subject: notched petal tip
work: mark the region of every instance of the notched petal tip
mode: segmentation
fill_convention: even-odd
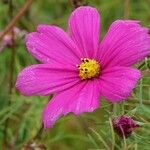
[[[54,106],[57,106],[56,102],[52,100],[50,100],[44,109],[42,115],[42,121],[44,129],[52,128],[55,123],[62,115],[62,113],[61,115],[62,111],[61,109],[59,110]]]
[[[52,122],[48,121],[47,121],[42,118],[42,120],[43,128],[46,129],[52,128],[54,125],[55,121]]]
[[[106,69],[102,76],[100,82],[102,90],[101,89],[102,94],[107,100],[112,102],[114,103],[122,101],[127,99],[130,95],[133,89],[135,88],[138,81],[141,77],[141,74],[139,70],[127,67],[114,67],[110,69],[110,67],[106,72]]]
[[[32,77],[29,72],[30,69],[33,68],[31,69],[35,68],[30,66],[25,68],[18,74],[16,81],[15,86],[17,90],[21,93],[21,95],[27,96],[31,96],[33,94],[29,94],[26,90],[27,81],[26,80],[28,76],[28,79],[30,75]]]
[[[72,113],[76,115],[78,115],[85,112],[91,112],[95,110],[95,109],[99,107],[99,90],[96,84],[89,82],[88,84],[82,83],[81,85],[81,83],[75,86],[56,95],[50,100],[44,109],[42,117],[43,125],[44,123],[44,128],[48,128],[52,127],[57,120],[62,116],[66,116],[67,114]]]
[[[25,42],[31,41],[30,40],[31,37],[32,39],[35,33],[36,35],[36,32],[30,32],[32,33],[28,33],[25,37]]]
[[[120,19],[116,20],[111,24],[111,27],[115,26],[113,27],[117,26],[115,27],[119,26],[118,27],[122,26],[122,28],[129,27],[127,28],[141,27],[140,21],[136,20],[118,20]]]
[[[28,52],[32,54],[33,52],[32,51],[35,44],[34,40],[35,42],[35,38],[39,37],[37,36],[37,32],[32,32],[28,34],[27,34],[25,38],[25,44],[28,51]]]
[[[99,17],[99,12],[95,7],[87,6],[81,6],[77,8],[72,12],[71,17],[73,17],[77,15],[77,16],[84,15],[91,15],[89,14],[94,15],[98,17]]]
[[[90,6],[81,6],[77,8],[74,10],[74,14],[76,11],[83,11],[92,10],[96,10],[96,11],[98,10],[94,7]]]
[[[41,35],[44,31],[45,34],[47,31],[53,30],[52,31],[55,29],[62,30],[59,26],[46,24],[41,24],[39,25],[38,25],[36,29],[38,33],[39,32]]]

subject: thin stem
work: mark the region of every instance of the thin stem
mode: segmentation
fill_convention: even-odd
[[[145,64],[145,60],[144,62],[141,62],[143,63],[139,65],[138,68],[139,69],[143,68]]]
[[[112,122],[111,118],[109,118],[110,128],[111,128],[112,140],[112,146],[111,150],[114,150],[115,146],[115,136]]]
[[[140,99],[134,98],[129,98],[127,102],[130,103],[140,103]],[[148,100],[142,100],[142,104],[149,105],[150,105],[150,101]]]
[[[14,86],[13,77],[15,65],[16,51],[15,36],[14,30],[13,29],[11,35],[12,33],[12,39],[11,52],[12,52],[11,54],[10,69],[10,73],[9,86],[9,90],[10,96],[12,94],[13,84]]]
[[[26,2],[17,14],[6,27],[2,33],[0,35],[0,39],[2,39],[7,33],[11,31],[18,21],[24,14],[28,9],[30,6],[32,2],[32,0],[26,0]]]
[[[15,62],[16,51],[15,44],[14,35],[15,37],[14,32],[14,31],[12,28],[11,34],[12,40],[11,38],[12,44],[10,48],[11,50],[12,55],[11,53],[10,67],[10,71],[9,75],[10,73],[9,80],[9,95],[11,95],[13,86],[13,77]],[[4,134],[4,150],[6,147],[6,150],[9,144],[8,143],[8,134],[7,132],[9,124],[9,118],[8,118],[5,123]],[[9,8],[8,13],[10,20],[13,16],[13,2],[14,1],[10,0],[8,4],[9,4]],[[8,104],[10,107],[11,103],[11,98],[9,98],[8,100]]]
[[[115,102],[113,105],[113,112],[116,117],[117,114],[117,104]]]
[[[142,104],[142,83],[143,79],[141,77],[139,88],[139,92],[140,104]]]
[[[123,146],[123,150],[127,150],[127,145],[125,136],[123,134],[123,142],[124,142]]]
[[[40,139],[42,135],[43,131],[43,126],[41,124],[41,126],[36,134],[33,138],[33,141],[37,139]]]
[[[129,17],[129,0],[123,0],[125,1],[124,4],[124,19],[128,19]]]

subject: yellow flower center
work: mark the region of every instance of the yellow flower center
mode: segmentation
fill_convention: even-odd
[[[81,62],[82,61],[80,65],[77,65],[77,66],[79,70],[79,76],[82,80],[86,79],[90,79],[98,76],[100,72],[100,65],[96,60],[87,58],[81,58]]]

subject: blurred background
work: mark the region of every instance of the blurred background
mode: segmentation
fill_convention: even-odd
[[[46,150],[92,150],[96,149],[103,150],[150,150],[150,69],[150,60],[147,58],[135,66],[142,71],[143,77],[139,82],[132,94],[127,101],[117,104],[111,104],[102,99],[101,100],[101,107],[93,113],[85,113],[80,116],[69,115],[60,119],[53,128],[47,130],[43,130],[41,124],[41,115],[43,108],[50,98],[50,96],[44,97],[37,96],[27,97],[22,96],[15,88],[16,75],[25,67],[34,64],[38,63],[26,50],[24,39],[26,34],[35,30],[38,24],[52,24],[57,25],[66,30],[67,28],[67,21],[70,14],[77,6],[84,5],[88,5],[96,7],[99,11],[101,15],[101,38],[103,37],[111,23],[115,20],[120,19],[133,19],[140,20],[143,26],[150,27],[150,0],[71,0],[0,0],[0,149],[17,150]],[[134,118],[140,126],[131,136],[126,139],[122,139],[113,131],[112,127],[111,118],[118,115],[122,115],[124,114],[129,115]]]

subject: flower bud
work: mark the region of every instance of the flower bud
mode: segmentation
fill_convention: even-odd
[[[121,137],[125,137],[125,138],[129,137],[132,133],[132,131],[136,128],[140,126],[137,124],[136,123],[132,118],[128,116],[122,115],[123,116],[116,117],[112,119],[113,126],[116,133]]]

